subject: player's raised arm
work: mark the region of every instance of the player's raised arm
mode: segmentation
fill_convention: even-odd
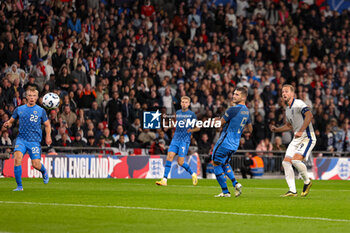
[[[287,123],[280,127],[276,127],[275,125],[271,126],[271,131],[277,133],[289,131],[291,131],[293,128],[291,124],[287,122]]]

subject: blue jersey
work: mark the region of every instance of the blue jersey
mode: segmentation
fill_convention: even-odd
[[[41,123],[46,122],[48,119],[47,115],[44,109],[37,105],[30,107],[26,105],[22,105],[22,106],[16,108],[13,113],[12,118],[16,119],[19,118],[19,131],[18,138],[30,142],[41,142],[42,136],[42,134]]]
[[[188,110],[184,112],[182,110],[178,110],[176,113],[176,121],[177,123],[175,132],[174,136],[172,140],[175,141],[177,141],[190,142],[191,138],[191,133],[188,133],[187,130],[193,128],[194,128],[195,124],[197,119],[195,113],[190,110]]]
[[[237,106],[230,107],[225,113],[223,117],[224,118],[226,122],[224,125],[223,130],[217,144],[225,148],[236,151],[238,149],[242,132],[246,124],[249,124],[251,121],[249,112],[248,108],[244,105],[235,105]]]

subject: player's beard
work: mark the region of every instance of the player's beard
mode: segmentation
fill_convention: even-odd
[[[285,100],[284,101],[286,105],[288,105],[292,97],[290,97]],[[284,98],[283,97],[283,99],[284,99]]]
[[[236,105],[240,103],[241,101],[241,99],[233,99],[233,103]]]

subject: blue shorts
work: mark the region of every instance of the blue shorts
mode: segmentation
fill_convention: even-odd
[[[19,151],[24,155],[25,155],[27,151],[29,155],[31,159],[32,160],[37,159],[41,159],[41,146],[39,142],[29,142],[18,138],[17,137],[14,152]]]
[[[224,147],[220,146],[220,144],[216,144],[214,147],[212,155],[212,160],[215,162],[219,163],[224,164],[228,163],[231,159],[231,156],[237,151],[230,149],[228,149]]]
[[[181,157],[185,157],[187,155],[190,143],[188,142],[172,141],[169,147],[168,152],[173,152],[179,156]]]

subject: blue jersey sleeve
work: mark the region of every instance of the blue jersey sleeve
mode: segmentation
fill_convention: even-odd
[[[225,113],[223,117],[225,120],[227,122],[238,114],[241,108],[242,107],[238,107],[234,106],[236,107],[230,107]]]
[[[17,119],[18,117],[18,106],[14,111],[12,115],[12,118]]]
[[[42,110],[41,119],[43,123],[47,121],[48,119],[46,112],[43,108]]]

